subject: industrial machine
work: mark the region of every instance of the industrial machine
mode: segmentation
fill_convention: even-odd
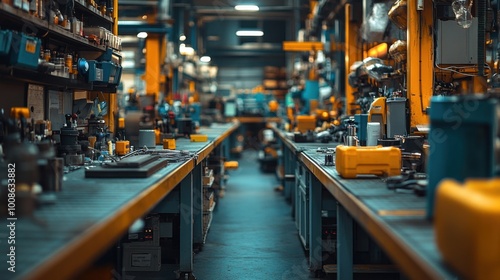
[[[428,172],[429,182],[427,198],[427,217],[432,218],[434,213],[435,193],[437,186],[442,179],[451,178],[460,181],[470,178],[490,178],[494,176],[497,163],[495,158],[499,119],[498,112],[498,103],[497,99],[484,96],[454,96],[450,97],[438,96],[432,98],[430,115],[431,125],[429,136],[430,149],[429,154]]]

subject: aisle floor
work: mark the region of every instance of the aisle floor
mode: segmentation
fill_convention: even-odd
[[[285,200],[281,192],[274,191],[279,184],[275,174],[268,174],[260,172],[256,151],[246,150],[239,160],[239,169],[229,172],[230,177],[227,183],[225,197],[220,199],[214,212],[213,221],[205,244],[200,252],[194,257],[194,275],[200,280],[214,280],[233,279],[244,280],[267,279],[311,279],[308,272],[306,255],[299,240],[295,224],[291,216],[291,207]]]

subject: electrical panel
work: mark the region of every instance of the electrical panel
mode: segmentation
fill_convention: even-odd
[[[144,220],[145,224],[141,229],[133,232],[129,232],[126,240],[128,242],[123,244],[123,269],[125,272],[142,271],[160,271],[162,260],[162,249],[161,238],[173,238],[173,223],[169,222],[161,221],[160,215],[149,215]]]
[[[436,55],[436,64],[477,64],[478,60],[478,45],[477,41],[478,33],[478,18],[473,18],[472,24],[467,30],[458,25],[455,20],[444,21],[440,20],[437,21],[437,32]]]

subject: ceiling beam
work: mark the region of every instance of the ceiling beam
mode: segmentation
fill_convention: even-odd
[[[119,6],[129,5],[138,6],[158,6],[158,1],[149,1],[131,0],[120,0],[119,2]]]

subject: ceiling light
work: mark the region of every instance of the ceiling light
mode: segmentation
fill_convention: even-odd
[[[203,56],[200,58],[200,62],[202,62],[207,63],[211,61],[211,57],[209,56]]]
[[[118,21],[118,25],[140,25],[145,23],[144,21],[136,20],[126,20],[124,21]]]
[[[238,36],[252,36],[259,37],[264,35],[263,31],[253,30],[240,30],[236,32],[237,37]]]
[[[259,7],[255,5],[236,5],[235,8],[235,10],[242,11],[259,11]]]
[[[149,33],[143,32],[139,32],[137,35],[138,38],[143,39],[147,38],[148,34]]]
[[[185,41],[186,40],[186,36],[183,34],[184,35],[180,35],[179,40],[181,41]]]

